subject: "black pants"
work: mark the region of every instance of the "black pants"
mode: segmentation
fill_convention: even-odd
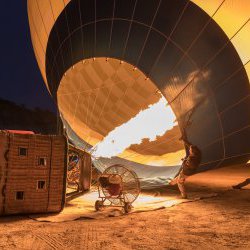
[[[241,188],[250,184],[250,178],[247,178],[246,180],[232,187],[237,188]]]

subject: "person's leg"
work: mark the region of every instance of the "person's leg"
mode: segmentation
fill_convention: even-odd
[[[247,178],[246,180],[236,185],[232,186],[234,190],[235,189],[241,189],[243,187],[248,185],[249,183],[250,185],[250,178]]]
[[[178,177],[177,180],[177,184],[180,192],[183,199],[186,199],[187,197],[186,189],[185,188],[185,184],[184,186],[185,182],[186,176],[181,172]]]

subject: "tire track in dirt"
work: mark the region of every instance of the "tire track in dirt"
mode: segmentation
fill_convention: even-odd
[[[54,237],[49,235],[40,235],[37,234],[33,235],[33,236],[44,243],[48,246],[52,248],[50,249],[65,249],[65,246]]]
[[[100,242],[98,240],[98,232],[95,227],[91,227],[89,226],[85,228],[82,235],[81,240],[82,246],[81,244],[82,249],[89,250],[93,250],[100,249]]]

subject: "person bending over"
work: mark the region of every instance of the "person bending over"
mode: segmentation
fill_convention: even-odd
[[[185,187],[185,181],[187,177],[193,175],[196,171],[200,164],[201,160],[201,152],[198,147],[191,144],[185,139],[181,138],[184,141],[185,145],[186,152],[186,156],[183,160],[182,166],[178,174],[170,183],[170,185],[174,185],[177,184],[181,194],[182,198],[185,199],[187,198],[187,195]]]

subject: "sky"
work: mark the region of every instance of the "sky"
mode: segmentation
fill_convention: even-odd
[[[12,101],[18,104],[24,104],[26,107],[33,108],[37,107],[50,110],[55,112],[56,108],[53,101],[48,92],[44,83],[37,64],[33,50],[30,36],[27,12],[27,0],[19,0],[17,1],[3,1],[1,4],[0,21],[1,31],[0,48],[1,52],[0,59],[0,98]]]

